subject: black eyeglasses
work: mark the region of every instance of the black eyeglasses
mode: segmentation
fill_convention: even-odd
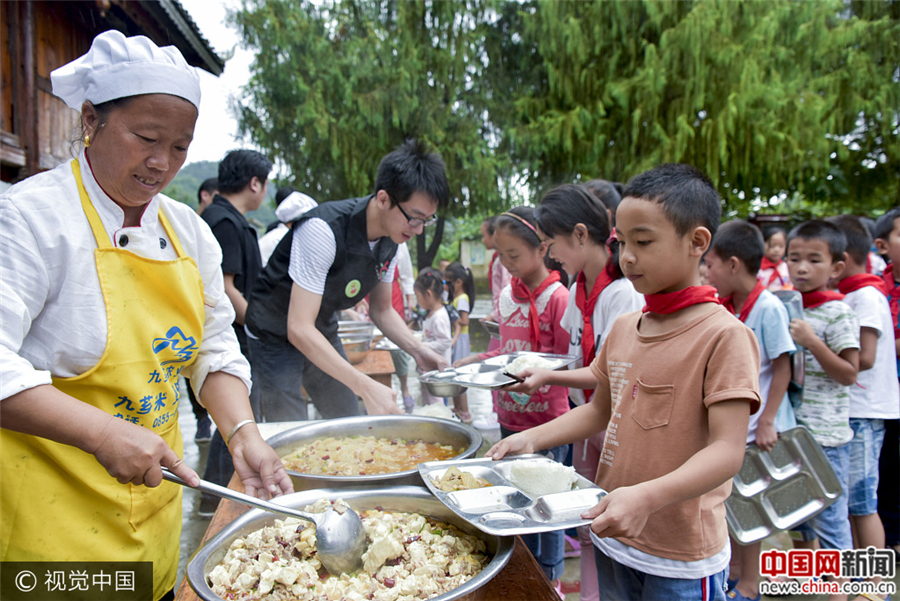
[[[412,217],[404,211],[399,202],[395,206],[399,209],[402,215],[407,219],[408,223],[411,227],[417,227],[421,225],[425,226],[429,226],[435,223],[438,219],[436,214],[426,219],[416,217]]]

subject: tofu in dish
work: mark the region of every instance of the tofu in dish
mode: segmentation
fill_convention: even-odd
[[[451,591],[480,573],[490,561],[484,541],[461,531],[453,525],[412,513],[391,512],[375,509],[360,511],[369,546],[363,556],[364,570],[354,574],[328,575],[316,556],[315,525],[295,518],[277,519],[272,524],[234,540],[222,560],[206,578],[216,595],[229,601],[308,601],[326,599],[393,601],[424,600]],[[304,510],[312,512],[323,512],[331,502],[322,500]]]

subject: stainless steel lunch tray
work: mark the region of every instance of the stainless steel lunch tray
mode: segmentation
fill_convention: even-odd
[[[455,589],[435,597],[430,601],[446,601],[477,598],[482,587],[499,573],[507,564],[513,552],[514,544],[513,539],[484,536],[455,516],[436,500],[423,487],[393,486],[357,490],[335,489],[324,489],[303,491],[275,498],[276,503],[297,509],[310,505],[323,498],[334,499],[340,498],[357,511],[376,508],[391,511],[417,513],[453,524],[465,532],[479,537],[484,541],[492,559],[482,572]],[[223,601],[210,588],[207,577],[214,567],[220,563],[234,540],[273,523],[284,517],[259,509],[251,509],[226,526],[213,538],[205,542],[189,562],[186,569],[186,576],[191,586],[200,598],[206,601]]]
[[[567,355],[521,351],[492,357],[481,362],[436,372],[429,372],[420,376],[420,381],[426,382],[453,384],[468,388],[497,389],[513,384],[515,380],[503,374],[507,366],[521,356],[529,355],[544,358],[552,363],[547,369],[557,370],[568,366],[577,361],[578,357]]]
[[[485,320],[481,322],[483,326],[488,333],[491,337],[499,340],[500,336],[499,323],[489,320]]]
[[[740,472],[734,477],[732,494],[726,501],[726,519],[733,538],[742,544],[749,544],[763,539],[777,531],[791,528],[807,520],[835,502],[843,492],[842,485],[824,452],[804,427],[798,427],[779,434],[779,439],[772,451],[764,452],[754,445],[748,446]]]
[[[426,485],[435,496],[460,517],[486,533],[499,536],[508,536],[552,531],[589,524],[591,520],[582,519],[580,514],[598,503],[607,493],[589,480],[576,474],[576,481],[570,491],[535,497],[516,487],[509,478],[513,462],[521,460],[554,461],[544,456],[535,454],[514,456],[495,461],[489,458],[419,463],[419,472]],[[435,486],[434,479],[440,479],[450,467],[457,467],[460,471],[467,472],[491,482],[492,486],[476,489],[445,492]]]

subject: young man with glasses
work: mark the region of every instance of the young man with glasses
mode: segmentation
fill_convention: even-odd
[[[438,208],[446,204],[450,195],[444,165],[438,154],[428,153],[417,142],[411,141],[385,156],[379,165],[374,193],[366,197],[324,203],[304,215],[278,245],[251,294],[246,320],[254,362],[251,401],[258,420],[267,421],[306,420],[306,408],[297,394],[302,383],[323,418],[358,415],[357,395],[362,398],[369,415],[400,413],[393,390],[358,372],[348,361],[337,333],[339,311],[352,307],[368,295],[370,318],[385,336],[411,355],[425,371],[447,366],[445,361],[414,338],[391,304],[391,291],[397,246],[423,231],[424,226],[435,222]]]

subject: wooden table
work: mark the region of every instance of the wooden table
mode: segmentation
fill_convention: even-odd
[[[465,598],[482,601],[559,601],[559,597],[533,557],[520,538],[516,537],[514,551],[507,564],[500,573],[483,587]],[[250,508],[229,500],[221,500],[203,539],[204,544],[223,528]],[[176,592],[176,601],[199,601],[199,598],[191,588],[186,577]],[[230,489],[242,490],[235,476],[229,484]]]
[[[391,387],[391,375],[395,372],[393,361],[389,350],[372,350],[366,354],[365,358],[360,363],[354,364],[355,368],[362,373],[368,375],[376,381],[388,387]]]

